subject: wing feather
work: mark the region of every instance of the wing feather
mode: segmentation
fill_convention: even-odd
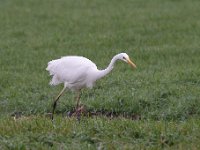
[[[50,83],[50,84],[55,85],[66,82],[72,84],[70,83],[75,83],[84,81],[86,79],[87,75],[87,70],[91,68],[97,68],[95,64],[90,60],[84,57],[76,56],[66,56],[59,59],[53,60],[49,62],[47,67],[46,70],[49,71],[50,75],[54,76],[53,77],[51,82]]]

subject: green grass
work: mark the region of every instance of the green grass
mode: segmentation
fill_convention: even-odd
[[[37,147],[37,149],[63,149],[71,147],[75,149],[101,148],[112,149],[144,149],[148,148],[153,149],[167,148],[172,149],[199,149],[200,101],[200,69],[199,65],[200,57],[200,25],[199,16],[200,2],[196,0],[165,0],[127,0],[123,1],[117,0],[84,0],[57,0],[27,0],[0,0],[0,107],[0,148],[6,149],[25,149]],[[127,52],[138,67],[134,70],[122,62],[118,62],[111,74],[97,82],[95,88],[91,90],[83,90],[81,101],[90,111],[106,111],[140,116],[141,120],[136,121],[120,118],[111,119],[102,117],[92,118],[84,117],[79,124],[74,118],[66,119],[59,116],[65,114],[75,107],[74,94],[70,92],[66,93],[61,99],[56,110],[56,122],[54,128],[49,119],[42,117],[51,110],[52,100],[63,87],[52,87],[48,85],[50,78],[45,69],[48,61],[67,55],[82,55],[94,61],[99,68],[105,68],[113,56],[120,52]],[[19,112],[31,119],[22,119],[15,122],[11,116],[14,112]]]
[[[199,141],[200,123],[199,119],[196,120],[190,119],[186,122],[164,121],[153,121],[151,120],[133,121],[121,118],[110,120],[109,119],[100,117],[96,118],[82,118],[82,121],[80,123],[73,118],[69,119],[64,119],[61,117],[57,117],[55,122],[53,126],[50,120],[44,117],[34,116],[36,117],[23,118],[19,120],[15,121],[8,119],[1,120],[0,127],[0,134],[5,136],[0,137],[0,142],[1,148],[16,149],[30,149],[34,147],[36,149],[50,148],[55,149],[93,149],[97,148],[102,149],[106,148],[109,149],[147,149],[145,148],[153,149],[162,148],[179,149],[188,148],[190,149],[192,145],[198,150],[200,147]]]

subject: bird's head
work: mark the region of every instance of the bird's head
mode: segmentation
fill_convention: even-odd
[[[129,66],[130,64],[132,68],[136,68],[136,65],[130,60],[129,56],[125,53],[121,53],[119,54],[118,55],[118,59],[119,59],[129,64]]]

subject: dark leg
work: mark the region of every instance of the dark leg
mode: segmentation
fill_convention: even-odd
[[[76,91],[76,94],[75,99],[76,103],[75,112],[71,115],[73,116],[77,115],[78,111],[79,111],[79,107],[80,99],[81,90],[77,90],[79,91]]]
[[[77,120],[80,122],[82,110],[82,107],[80,107],[80,100],[81,94],[81,90],[78,90],[77,93],[76,102],[77,100],[76,110],[75,115],[77,116]]]
[[[53,118],[54,112],[57,104],[57,100],[58,101],[60,97],[63,93],[65,91],[66,87],[64,85],[64,87],[60,93],[58,95],[54,101],[52,107],[53,107],[52,114],[51,118],[53,122]]]
[[[76,110],[78,110],[80,101],[81,91],[82,90],[78,90],[77,92],[76,101],[77,101]]]

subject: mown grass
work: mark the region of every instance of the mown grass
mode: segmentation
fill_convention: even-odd
[[[42,149],[46,148],[59,149],[125,149],[153,149],[157,148],[184,149],[190,149],[193,145],[195,149],[199,149],[200,145],[199,142],[199,138],[200,124],[199,120],[190,119],[186,122],[166,121],[157,121],[147,120],[137,121],[133,121],[126,119],[121,118],[110,120],[106,118],[102,117],[88,118],[82,118],[81,122],[79,122],[74,118],[63,119],[63,117],[57,117],[54,124],[47,118],[42,117],[38,116],[22,118],[16,121],[8,119],[1,120],[0,127],[0,134],[5,136],[1,136],[0,139],[1,149],[7,148],[10,149]]]
[[[199,15],[200,2],[195,0],[178,0],[174,1],[170,0],[163,1],[159,0],[127,0],[123,1],[113,0],[107,1],[87,0],[83,1],[61,0],[56,1],[52,0],[26,0],[0,0],[0,6],[0,109],[1,147],[11,149],[33,148],[37,145],[37,149],[60,148],[66,148],[70,146],[75,149],[104,147],[108,149],[135,148],[161,148],[198,149],[200,102],[200,69],[199,65],[200,55],[200,28]],[[137,65],[137,69],[133,70],[121,61],[117,63],[112,73],[97,83],[94,89],[83,91],[81,101],[90,111],[104,111],[138,115],[141,120],[135,121],[119,118],[112,120],[103,117],[91,118],[86,117],[79,123],[74,119],[61,119],[58,115],[55,128],[50,121],[42,116],[50,111],[52,101],[62,87],[60,86],[53,88],[48,85],[50,78],[45,70],[48,61],[67,55],[82,55],[89,58],[96,63],[99,68],[105,68],[113,56],[120,52],[127,52]],[[65,114],[74,108],[73,93],[68,92],[60,100],[57,110],[57,114]],[[22,119],[16,122],[10,115],[16,112],[21,113],[25,116],[34,116],[29,119]],[[161,145],[162,136],[167,142]],[[97,124],[98,131],[94,131]]]

